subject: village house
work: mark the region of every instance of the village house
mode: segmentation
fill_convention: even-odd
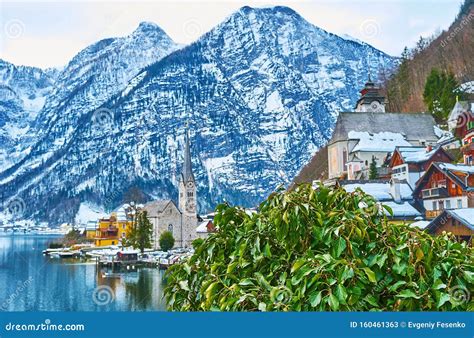
[[[422,215],[414,206],[415,202],[413,198],[413,191],[409,184],[405,181],[401,181],[394,179],[390,181],[378,180],[344,180],[338,181],[338,185],[344,188],[346,191],[351,193],[359,189],[372,196],[378,201],[392,209],[394,215],[390,215],[386,211],[385,213],[393,224],[407,221],[413,221],[421,217]]]
[[[361,91],[361,96],[356,105],[354,112],[341,112],[338,117],[332,137],[328,144],[328,173],[329,179],[343,178],[351,179],[368,178],[368,172],[372,158],[375,160],[379,177],[388,177],[388,168],[383,168],[382,166],[388,154],[393,152],[397,146],[420,146],[435,145],[439,139],[435,132],[435,122],[432,116],[426,113],[385,113],[385,99],[380,90],[374,83],[369,80]]]
[[[193,240],[197,238],[196,227],[198,226],[197,203],[196,184],[192,168],[189,137],[187,132],[185,136],[184,161],[183,167],[180,175],[179,188],[179,201],[178,206],[170,199],[154,201],[146,204],[143,209],[147,211],[148,218],[153,225],[153,243],[155,249],[159,249],[159,239],[161,234],[165,231],[170,231],[175,239],[175,243],[174,247],[190,247]]]
[[[467,242],[471,247],[473,243],[472,239],[474,235],[474,208],[470,208],[468,209],[445,210],[428,225],[425,229],[428,233],[435,235],[439,235],[444,232],[449,232],[456,236],[458,240]]]
[[[474,165],[474,114],[470,111],[466,111],[459,115],[456,128],[455,127],[454,133],[456,137],[462,140],[462,145],[461,150],[463,154],[464,163],[467,165]]]
[[[422,147],[424,146],[407,146],[405,147],[396,147],[392,155],[387,159],[388,163],[388,167],[391,173],[391,178],[399,180],[406,180],[411,187],[414,188],[417,182],[433,162],[444,162],[449,163],[453,160],[452,156],[441,147],[433,148],[430,146]]]
[[[443,163],[433,162],[418,182],[414,190],[414,196],[421,201],[425,210],[425,215],[427,219],[432,219],[437,217],[445,210],[469,208],[474,208],[474,167],[469,165]]]
[[[203,239],[207,238],[208,237],[210,233],[212,233],[216,232],[216,229],[213,223],[213,221],[209,219],[206,219],[201,221],[196,229],[197,237]]]
[[[127,214],[124,207],[120,207],[117,211],[112,213],[109,218],[102,218],[98,220],[97,226],[95,232],[96,234],[94,240],[96,246],[100,246],[121,245],[126,236],[127,233],[132,225],[132,220]]]

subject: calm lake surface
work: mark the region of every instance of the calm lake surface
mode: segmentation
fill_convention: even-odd
[[[163,276],[164,272],[157,269],[147,268],[140,269],[136,272],[129,272],[104,278],[101,270],[92,262],[67,261],[43,256],[42,252],[57,236],[5,234],[0,234],[0,311],[165,311],[165,303],[162,298],[163,292]]]

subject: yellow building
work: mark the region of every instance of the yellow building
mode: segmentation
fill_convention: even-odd
[[[96,236],[97,221],[90,221],[88,222],[87,222],[85,231],[87,240],[88,239],[94,239]]]
[[[101,246],[120,245],[125,238],[128,230],[132,226],[132,221],[128,219],[126,214],[122,207],[116,213],[112,213],[109,218],[99,219],[97,227],[95,233],[95,246]]]

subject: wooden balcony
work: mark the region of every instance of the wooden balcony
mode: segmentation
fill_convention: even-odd
[[[422,198],[425,199],[434,198],[445,197],[449,197],[447,189],[444,187],[439,187],[437,188],[426,189],[422,190]]]
[[[444,210],[426,210],[426,211],[425,215],[426,219],[433,219],[439,216],[443,211]]]

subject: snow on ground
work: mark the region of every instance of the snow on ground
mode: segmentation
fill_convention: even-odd
[[[410,146],[411,144],[406,140],[404,135],[400,133],[387,132],[383,132],[371,134],[366,132],[349,131],[348,135],[349,139],[354,140],[359,140],[359,141],[352,151],[353,152],[361,151],[382,152],[393,152],[397,146]]]
[[[97,207],[93,207],[87,204],[83,203],[81,203],[80,207],[77,213],[75,218],[75,222],[78,224],[86,225],[89,221],[95,221],[100,218],[107,216],[108,214],[103,211],[98,209]]]

